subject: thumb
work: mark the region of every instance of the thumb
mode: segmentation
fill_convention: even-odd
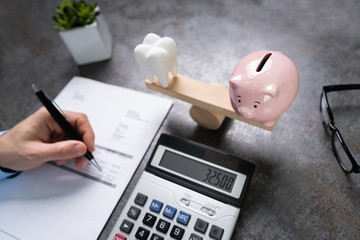
[[[44,161],[57,160],[61,160],[74,159],[78,157],[83,156],[86,152],[86,148],[85,144],[79,141],[71,140],[67,140],[69,141],[64,141],[53,143],[47,144],[43,144],[41,147],[42,151],[42,155],[38,157],[40,158]]]

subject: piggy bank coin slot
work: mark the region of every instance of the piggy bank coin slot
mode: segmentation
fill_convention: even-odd
[[[260,72],[264,66],[265,64],[272,54],[273,53],[269,53],[265,55],[258,66],[256,70],[256,72]]]

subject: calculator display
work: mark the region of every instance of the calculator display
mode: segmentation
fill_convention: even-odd
[[[184,175],[202,182],[206,184],[223,190],[229,192],[231,192],[237,177],[237,175],[195,160],[176,153],[171,151],[165,150],[165,151],[160,161],[159,165],[163,167],[180,173]]]

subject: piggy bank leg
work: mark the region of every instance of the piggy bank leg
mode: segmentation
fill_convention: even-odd
[[[267,127],[271,127],[275,124],[276,120],[271,120],[269,121],[261,122],[261,124]]]

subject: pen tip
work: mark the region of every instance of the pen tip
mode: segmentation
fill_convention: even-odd
[[[101,168],[95,160],[96,159],[92,159],[91,161],[96,168],[101,172],[102,172],[102,169]]]

